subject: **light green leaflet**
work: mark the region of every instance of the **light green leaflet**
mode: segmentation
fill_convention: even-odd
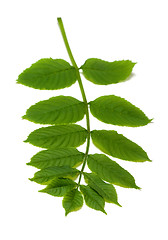
[[[121,187],[139,189],[135,182],[134,177],[117,163],[104,154],[90,154],[91,139],[96,147],[101,151],[106,154],[119,159],[136,162],[140,162],[151,161],[145,151],[137,144],[112,129],[106,130],[96,130],[96,123],[90,123],[90,114],[104,123],[120,126],[133,127],[137,127],[144,126],[151,122],[144,112],[123,98],[113,95],[102,96],[94,99],[94,95],[100,86],[95,86],[91,89],[93,100],[88,103],[86,94],[81,76],[81,73],[88,80],[97,85],[107,85],[112,94],[113,91],[112,85],[130,79],[135,63],[129,60],[125,60],[109,62],[100,59],[94,58],[87,59],[81,67],[78,67],[69,45],[63,23],[61,18],[58,18],[58,23],[71,64],[62,59],[43,58],[32,65],[21,73],[18,78],[17,83],[40,90],[55,90],[69,87],[77,81],[77,85],[81,93],[82,100],[81,101],[71,96],[58,95],[58,92],[53,91],[53,96],[46,100],[40,101],[29,107],[23,118],[38,124],[50,125],[48,126],[39,128],[30,133],[25,141],[37,147],[46,149],[35,154],[27,165],[35,167],[39,169],[30,180],[43,185],[47,185],[41,192],[49,194],[56,197],[63,197],[62,203],[66,216],[71,212],[79,210],[83,205],[83,198],[88,207],[106,214],[105,207],[105,203],[113,203],[113,207],[119,206],[117,193],[113,184]],[[85,172],[86,163],[91,171],[90,173]],[[76,149],[80,146],[85,149],[83,151]],[[84,177],[85,185],[81,184]],[[79,120],[81,125],[76,124]],[[74,88],[70,92],[74,93]],[[79,92],[75,92],[77,97]]]
[[[63,201],[62,203],[65,210],[65,215],[67,216],[70,212],[77,211],[83,206],[83,198],[81,192],[80,193],[77,189],[73,189],[64,196]]]
[[[92,154],[94,155],[89,155],[88,158],[87,162],[88,166],[92,172],[96,173],[101,178],[108,182],[122,187],[139,189],[139,187],[135,184],[135,180],[131,174],[114,161],[113,161],[105,155],[101,154]]]
[[[135,143],[125,137],[121,134],[119,134],[115,131],[101,130],[93,130],[91,134],[92,139],[95,146],[103,152],[114,157],[119,158],[125,160],[137,162],[151,161],[148,157],[146,152],[139,146]]]
[[[57,178],[53,180],[48,184],[48,186],[47,187],[39,191],[40,192],[47,193],[53,196],[62,197],[67,194],[70,190],[74,189],[77,185],[75,182],[70,179],[62,178]]]
[[[26,115],[23,116],[23,119],[26,119],[35,123],[46,124],[59,124],[74,123],[81,120],[84,117],[85,113],[85,106],[84,102],[82,102],[72,97],[66,96],[56,96],[58,97],[53,97],[47,100],[43,101],[41,101],[32,106],[27,110]]]
[[[117,96],[111,95],[107,96],[103,96],[98,98],[91,102],[90,103],[90,110],[93,116],[97,118],[99,120],[103,122],[115,125],[122,126],[134,127],[143,126],[151,122],[151,119],[147,119],[149,118],[138,108],[134,106],[134,105],[127,101],[123,98]]]
[[[25,70],[20,74],[18,79],[17,82],[26,86],[31,87],[36,89],[47,90],[61,89],[67,87],[68,87],[75,83],[77,79],[76,72],[75,68],[69,64],[69,63],[64,60],[60,59],[45,58],[40,60],[35,63],[29,68]]]
[[[52,166],[54,167],[49,167],[41,170],[35,173],[33,178],[30,179],[30,180],[35,182],[41,184],[47,185],[50,181],[56,178],[66,177],[72,179],[76,179],[79,174],[79,171],[77,169],[66,166]]]
[[[84,196],[85,201],[87,206],[91,208],[96,210],[101,211],[106,214],[105,209],[104,211],[105,201],[98,193],[88,186],[81,185],[80,188],[80,189]]]
[[[51,150],[44,150],[39,152],[32,157],[31,160],[27,165],[30,165],[40,169],[42,169],[53,166],[63,166],[78,167],[82,162],[84,157],[84,153],[78,151],[77,149],[73,148],[57,148],[59,149]]]
[[[86,61],[81,67],[81,68],[86,79],[94,83],[95,84],[105,85],[112,84],[124,81],[125,80],[129,77],[135,64],[135,63],[132,62],[128,60],[119,61],[109,62],[101,60],[101,59],[92,58],[87,60]]]
[[[49,149],[61,148],[70,147],[77,147],[84,143],[86,139],[87,135],[87,130],[82,127],[78,125],[72,124],[68,125],[61,125],[45,127],[36,130],[31,133],[25,141],[30,143],[36,146]]]

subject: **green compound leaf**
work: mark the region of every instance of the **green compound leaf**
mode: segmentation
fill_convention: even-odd
[[[98,175],[99,177],[108,182],[118,186],[128,188],[132,188],[139,189],[139,187],[135,184],[135,180],[133,176],[127,171],[114,161],[113,161],[105,155],[101,154],[94,154],[88,156],[87,162],[89,169]]]
[[[95,130],[91,132],[91,134],[92,140],[95,146],[103,152],[116,158],[117,158],[130,161],[137,162],[151,161],[148,157],[146,152],[139,146],[135,143],[125,137],[121,134],[119,134],[115,131],[114,130],[110,131],[106,130]]]
[[[85,106],[84,102],[82,102],[72,97],[68,96],[56,96],[58,97],[53,97],[47,100],[41,101],[30,107],[27,111],[25,116],[23,116],[23,119],[26,119],[35,123],[44,124],[59,124],[74,123],[78,121],[82,120],[85,114]]]
[[[41,147],[42,148],[53,149],[58,148],[73,147],[77,147],[84,143],[86,139],[87,135],[87,130],[84,128],[78,125],[74,124],[70,124],[68,125],[61,125],[45,127],[36,130],[31,133],[25,141],[30,143],[35,146]]]
[[[62,178],[63,179],[57,178],[59,179],[55,179],[51,181],[47,187],[39,191],[40,192],[47,193],[53,196],[62,197],[71,190],[75,188],[78,185],[75,182],[70,179],[66,179]]]
[[[99,59],[93,58],[91,58],[87,60],[86,61],[81,67],[81,68],[86,79],[90,81],[95,84],[104,85],[112,84],[124,81],[125,80],[129,77],[135,64],[132,61],[126,60],[119,61],[109,62]]]
[[[111,203],[118,204],[116,205],[121,206],[118,202],[117,194],[115,189],[113,185],[111,184],[105,183],[99,176],[94,173],[84,173],[85,182],[100,195],[103,197],[106,202]]]
[[[103,196],[102,198],[98,193],[88,186],[81,185],[80,188],[81,192],[83,193],[86,205],[91,208],[96,210],[101,211],[106,214],[107,214],[104,209],[105,203],[104,198],[103,200]]]
[[[84,155],[84,153],[80,152],[76,149],[70,148],[59,148],[61,149],[51,150],[44,150],[39,152],[31,158],[31,161],[26,165],[30,165],[40,169],[42,169],[53,166],[64,166],[77,167],[82,163]]]
[[[121,126],[135,127],[147,125],[153,119],[148,119],[148,117],[138,108],[123,98],[117,96],[111,95],[107,96],[102,96],[98,98],[91,102],[90,103],[90,110],[93,116],[97,118],[99,120],[106,123]]]
[[[71,85],[75,83],[77,79],[76,75],[76,71],[74,67],[64,60],[60,59],[45,58],[40,60],[35,63],[29,68],[28,68],[21,73],[18,78],[17,83],[23,84],[23,85],[37,89],[46,90],[53,90],[60,89],[71,86]]]
[[[72,179],[76,179],[79,174],[79,170],[66,166],[52,166],[54,167],[49,167],[41,170],[35,173],[33,178],[30,179],[30,180],[40,184],[44,184],[45,185],[49,184],[50,181],[54,179],[63,177]]]
[[[76,189],[74,189],[70,191],[64,196],[62,203],[63,207],[65,210],[65,216],[67,216],[70,212],[77,211],[81,209],[83,205],[83,198],[81,192],[80,192]]]

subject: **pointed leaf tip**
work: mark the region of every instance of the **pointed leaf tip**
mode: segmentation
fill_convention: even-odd
[[[24,116],[23,114],[22,118],[23,120],[27,119],[25,114]]]
[[[121,207],[123,206],[118,203],[116,203],[117,206]]]

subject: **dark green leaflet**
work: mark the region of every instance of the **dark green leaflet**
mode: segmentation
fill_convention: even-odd
[[[35,123],[46,124],[59,124],[74,123],[81,120],[84,117],[85,113],[85,106],[84,102],[82,102],[72,97],[66,96],[56,96],[58,97],[53,97],[47,100],[41,101],[32,106],[27,110],[26,115],[23,116],[23,119],[26,119]]]
[[[71,85],[75,83],[77,79],[76,72],[75,68],[69,64],[69,63],[64,60],[60,59],[45,58],[40,60],[35,63],[29,68],[28,68],[21,73],[18,78],[17,82],[26,86],[42,90],[49,90],[60,89],[71,86]]]
[[[83,204],[83,198],[81,192],[80,192],[76,189],[74,189],[70,191],[64,196],[63,201],[62,203],[65,210],[65,215],[67,216],[70,212],[77,211],[82,208]]]
[[[151,119],[147,119],[149,118],[138,108],[134,106],[134,105],[127,101],[123,98],[117,96],[111,95],[107,96],[103,96],[98,98],[91,102],[90,103],[90,108],[92,115],[98,119],[99,120],[103,122],[115,125],[122,126],[134,127],[143,126],[151,122]]]
[[[61,125],[45,127],[36,130],[31,133],[25,141],[30,143],[36,146],[49,149],[61,148],[68,147],[77,147],[84,143],[86,139],[87,135],[87,130],[82,127],[78,125],[72,124],[68,125]]]
[[[117,192],[112,184],[127,188],[132,188],[139,189],[132,175],[118,164],[105,155],[101,154],[89,154],[91,138],[95,146],[103,152],[113,157],[125,160],[137,162],[151,161],[145,151],[135,143],[113,130],[92,130],[90,124],[90,112],[96,118],[102,122],[118,126],[137,127],[147,125],[151,120],[138,108],[123,98],[114,95],[102,96],[88,103],[80,74],[82,73],[86,79],[95,84],[102,85],[114,84],[125,81],[130,77],[135,63],[129,60],[125,60],[110,62],[95,58],[87,59],[79,69],[72,53],[66,35],[62,19],[58,18],[58,24],[72,65],[62,59],[43,58],[32,65],[21,73],[18,78],[17,83],[40,90],[55,90],[69,87],[77,81],[81,92],[82,101],[70,96],[58,96],[57,92],[53,91],[53,97],[30,106],[23,118],[35,123],[51,125],[34,130],[25,141],[35,146],[46,149],[35,154],[27,165],[33,166],[39,169],[30,180],[43,185],[47,185],[41,192],[49,194],[56,197],[63,197],[62,203],[66,216],[71,212],[79,210],[83,205],[83,196],[87,206],[93,209],[106,213],[104,209],[105,203],[113,203],[119,206]],[[87,120],[84,127],[73,123],[75,123],[83,119]],[[76,149],[86,142],[84,153]],[[92,173],[85,173],[86,162]],[[81,181],[83,177],[87,185],[81,185]],[[92,92],[97,91],[95,87]]]
[[[66,166],[75,167],[79,166],[82,162],[84,157],[84,153],[78,151],[77,149],[73,148],[57,148],[59,149],[51,150],[44,150],[39,152],[31,158],[31,161],[26,165],[30,165],[35,167],[41,169],[53,166]]]
[[[135,184],[135,180],[131,174],[114,161],[113,161],[106,156],[107,155],[99,154],[94,154],[88,156],[87,164],[91,171],[95,172],[100,177],[104,180],[108,182],[122,187],[139,189],[139,187]]]
[[[41,184],[47,185],[50,181],[57,178],[66,177],[72,179],[77,179],[75,178],[79,175],[79,171],[76,169],[66,166],[53,166],[41,170],[35,173],[33,178],[30,179],[30,180],[35,182]]]
[[[71,179],[61,178],[57,178],[53,180],[48,184],[48,186],[47,187],[39,191],[40,192],[47,193],[53,196],[62,197],[71,190],[75,188],[77,184],[73,181]]]
[[[87,206],[93,209],[101,211],[106,214],[105,210],[104,209],[105,202],[103,198],[104,197],[101,197],[98,193],[88,186],[81,185],[80,188],[80,189],[84,196],[85,201]]]
[[[121,134],[119,134],[115,131],[101,130],[93,130],[91,134],[94,145],[98,148],[103,152],[114,157],[130,161],[138,162],[151,161],[148,157],[146,152],[139,146],[135,143],[125,137]]]
[[[111,62],[104,61],[100,59],[92,58],[87,60],[86,61],[81,67],[81,68],[86,79],[96,84],[105,85],[112,84],[124,81],[125,80],[129,77],[135,64],[135,63],[132,62],[128,60],[117,61]]]
[[[117,194],[115,189],[113,185],[111,184],[109,184],[103,181],[99,176],[94,173],[84,173],[85,182],[92,188],[97,192],[104,198],[106,202],[113,203],[117,204],[117,205],[121,206],[118,202],[117,198]]]

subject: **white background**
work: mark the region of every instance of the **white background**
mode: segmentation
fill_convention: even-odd
[[[0,132],[1,150],[0,177],[1,189],[0,205],[1,229],[0,234],[2,240],[21,239],[27,240],[62,239],[110,239],[121,240],[125,239],[134,240],[159,239],[168,240],[167,228],[168,202],[167,192],[168,178],[167,150],[168,146],[167,136],[168,132],[167,122],[168,112],[167,104],[168,100],[167,94],[168,90],[167,83],[168,79],[167,68],[168,44],[167,28],[168,18],[166,0],[157,1],[153,0],[106,0],[100,1],[89,0],[81,1],[47,0],[12,1],[6,0],[1,2],[0,9],[0,30],[1,34],[0,41],[0,76],[1,80],[0,92],[1,128]],[[91,118],[91,129],[115,129],[140,145],[147,151],[153,163],[134,163],[118,160],[117,162],[131,172],[142,190],[127,189],[116,187],[121,208],[112,204],[106,204],[107,216],[100,212],[91,209],[85,206],[78,212],[72,213],[65,217],[60,198],[55,198],[47,194],[37,193],[43,187],[28,180],[36,170],[26,164],[39,149],[22,142],[30,132],[39,126],[25,120],[21,120],[21,116],[25,114],[26,109],[36,102],[61,94],[68,95],[81,99],[81,97],[77,83],[70,88],[57,91],[39,91],[16,84],[17,76],[26,68],[39,59],[47,57],[62,58],[69,61],[57,23],[57,17],[62,17],[73,53],[79,66],[88,58],[95,57],[110,61],[128,59],[138,63],[134,68],[134,77],[129,81],[115,85],[97,86],[83,79],[88,101],[92,100],[99,96],[113,94],[123,97],[142,109],[149,118],[154,118],[153,123],[140,128],[130,128],[116,127],[99,123],[97,119]],[[97,151],[93,146],[91,152]],[[81,124],[85,125],[84,119]]]

